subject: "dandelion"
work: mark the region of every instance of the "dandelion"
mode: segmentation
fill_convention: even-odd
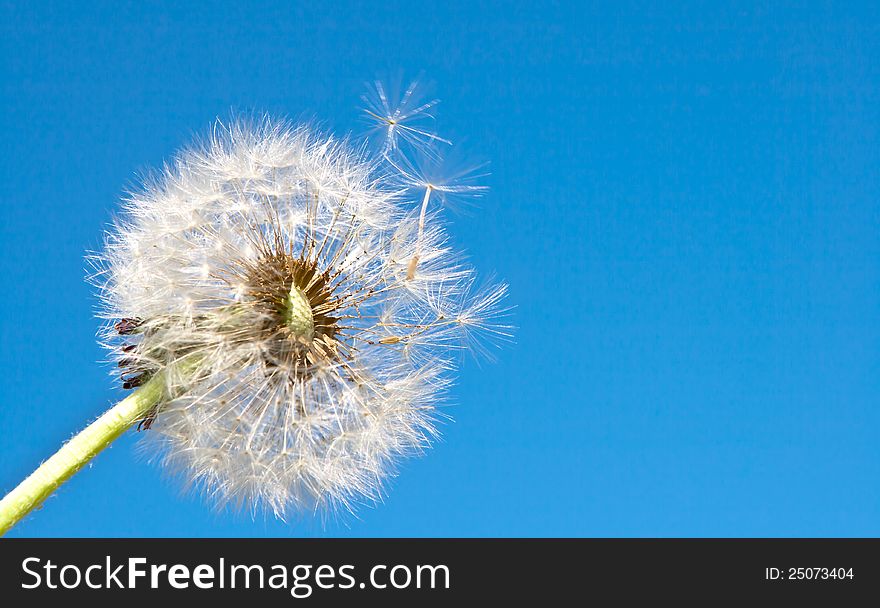
[[[427,222],[427,205],[434,187],[429,184],[416,213],[396,165],[386,153],[373,156],[367,148],[282,121],[262,118],[216,124],[207,139],[185,150],[126,201],[123,214],[108,233],[103,251],[93,257],[106,322],[100,336],[121,370],[123,388],[134,391],[69,442],[0,503],[0,533],[10,527],[132,424],[142,431],[144,449],[216,505],[285,517],[302,512],[333,512],[380,500],[398,459],[423,451],[437,434],[438,408],[462,352],[485,352],[487,343],[510,333],[502,323],[506,286],[496,283],[479,288],[475,273],[450,247],[440,222]],[[416,132],[399,127],[387,140]],[[398,114],[401,125],[414,112]]]

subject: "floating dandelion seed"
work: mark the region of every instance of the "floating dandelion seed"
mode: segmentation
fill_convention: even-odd
[[[489,188],[478,183],[486,174],[480,172],[484,165],[458,167],[455,171],[449,169],[453,164],[437,157],[423,157],[417,161],[405,156],[388,154],[385,159],[395,171],[396,177],[404,187],[415,190],[421,198],[419,209],[418,233],[416,250],[408,266],[408,278],[412,279],[422,256],[421,243],[426,224],[429,204],[432,198],[439,199],[447,205],[453,199],[461,200],[482,195]]]
[[[387,155],[401,151],[402,145],[407,145],[418,154],[431,157],[437,156],[434,146],[438,144],[452,145],[452,142],[437,135],[432,129],[434,118],[431,110],[439,103],[439,99],[426,99],[419,81],[415,80],[398,96],[390,97],[382,81],[375,81],[367,94],[361,97],[365,105],[363,110],[373,126],[372,133],[379,135],[382,143],[382,154]]]
[[[439,223],[426,221],[430,194],[444,186],[427,184],[418,213],[414,213],[389,150],[398,150],[396,138],[425,135],[402,123],[433,106],[432,102],[395,114],[397,122],[378,160],[344,141],[269,118],[216,125],[208,139],[184,152],[126,202],[124,214],[108,235],[104,251],[94,257],[107,323],[102,335],[123,373],[123,388],[138,390],[75,438],[0,503],[0,531],[9,527],[133,422],[144,431],[146,449],[217,504],[255,511],[263,507],[281,518],[297,512],[355,508],[358,503],[377,501],[398,458],[422,451],[436,434],[437,406],[461,352],[485,352],[487,341],[509,335],[506,326],[498,324],[506,289],[503,283],[477,289],[474,270],[459,260]],[[412,87],[404,95],[404,106],[413,96]]]

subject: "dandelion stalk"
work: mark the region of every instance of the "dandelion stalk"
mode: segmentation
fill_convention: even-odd
[[[142,419],[161,402],[165,395],[165,380],[163,372],[154,376],[137,390],[111,408],[70,440],[0,501],[0,535],[4,534],[31,511],[40,506],[45,499],[100,452],[107,447],[134,423]]]

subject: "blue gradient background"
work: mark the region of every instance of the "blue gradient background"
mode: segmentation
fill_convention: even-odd
[[[385,504],[327,526],[218,515],[134,454],[131,432],[74,478],[10,535],[365,536],[751,536],[880,535],[880,179],[880,20],[877,9],[850,3],[707,10],[706,6],[626,5],[445,3],[420,7],[404,3],[279,3],[247,8],[244,2],[108,5],[3,3],[0,12],[0,124],[3,150],[0,159],[0,340],[0,492],[10,489],[68,436],[121,396],[95,342],[95,293],[85,282],[84,252],[97,248],[117,201],[141,170],[156,166],[219,115],[254,110],[318,119],[333,131],[359,131],[359,97],[367,81],[387,73],[428,74],[441,98],[439,129],[491,164],[490,193],[473,211],[452,215],[454,239],[485,269],[510,281],[518,340],[492,365],[466,367],[454,392],[453,422],[427,457],[406,462]]]

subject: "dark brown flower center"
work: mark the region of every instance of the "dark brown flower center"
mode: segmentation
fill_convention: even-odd
[[[267,321],[263,329],[268,339],[266,362],[273,365],[287,365],[300,370],[306,370],[318,362],[338,357],[337,328],[338,319],[331,314],[335,308],[330,272],[319,268],[317,262],[293,255],[287,250],[275,248],[265,251],[252,263],[248,264],[245,270],[245,279],[249,298],[267,313]]]

